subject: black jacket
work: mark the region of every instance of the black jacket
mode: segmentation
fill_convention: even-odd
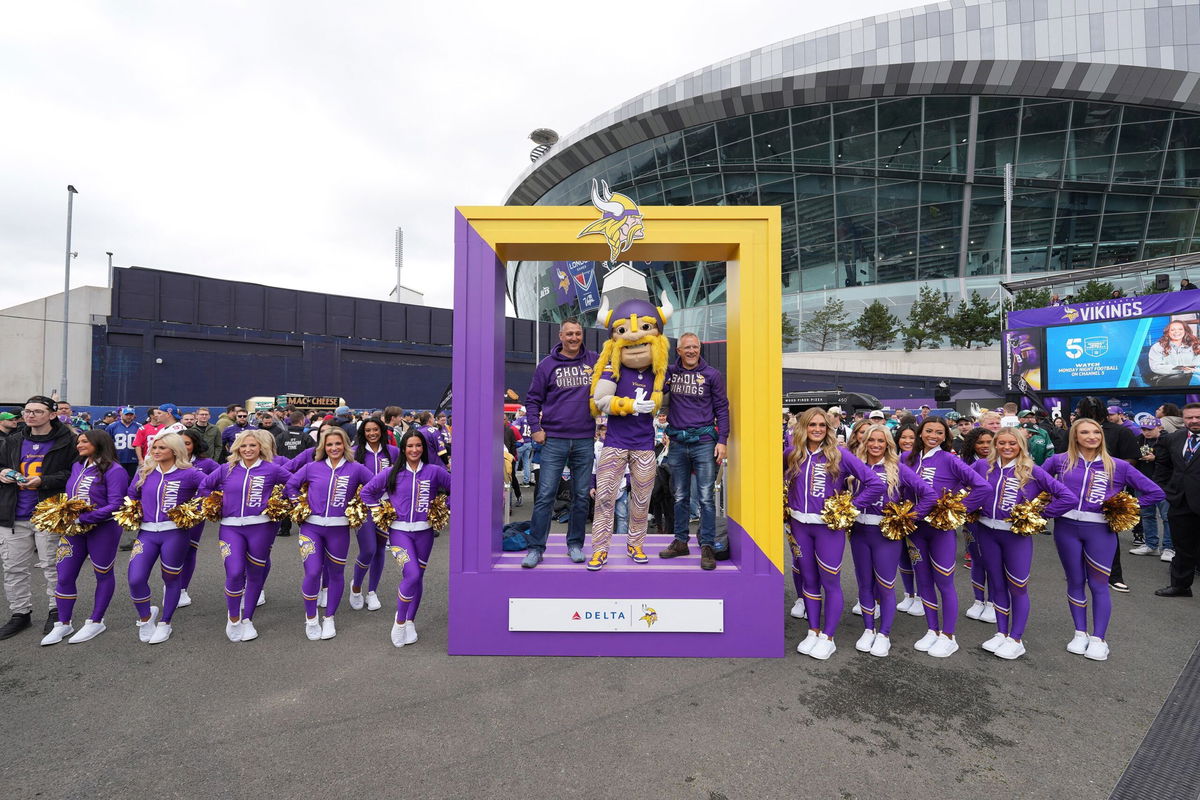
[[[1200,515],[1200,455],[1194,456],[1190,462],[1184,461],[1184,453],[1188,435],[1186,429],[1159,438],[1163,445],[1156,451],[1155,471],[1153,478],[1163,488],[1171,508]]]
[[[10,435],[0,440],[0,470],[19,469],[22,445],[25,440],[50,443],[50,448],[43,461],[41,473],[42,482],[37,491],[40,500],[65,491],[72,465],[77,456],[74,444],[77,438],[70,428],[53,418],[50,433],[43,436],[30,435],[28,428],[22,427]],[[14,484],[0,484],[0,526],[11,527],[14,522],[19,488]]]

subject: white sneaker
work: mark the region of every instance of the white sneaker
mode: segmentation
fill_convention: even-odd
[[[260,590],[260,593],[256,602],[256,607],[262,606],[266,603],[265,590]]]
[[[861,602],[856,602],[852,608],[851,613],[855,615],[862,616],[862,611]]]
[[[928,653],[931,656],[937,658],[945,658],[958,651],[959,647],[957,641],[942,633],[935,644],[929,648]]]
[[[1108,645],[1104,640],[1094,636],[1091,636],[1084,656],[1090,660],[1103,661],[1107,660],[1110,653],[1110,649]]]
[[[405,622],[405,644],[410,645],[416,643],[418,639],[415,623],[411,620]]]
[[[930,628],[925,635],[914,644],[915,649],[922,652],[928,652],[931,647],[938,641],[938,633]]]
[[[1175,555],[1175,550],[1168,548],[1164,548],[1160,557],[1160,560],[1164,562],[1172,562]]]
[[[307,639],[311,641],[318,641],[321,637],[321,627],[320,623],[316,617],[306,618],[305,625],[305,634]]]
[[[317,603],[318,607],[322,607],[323,608],[327,606],[327,589],[323,588],[319,590]]]
[[[971,606],[965,611],[965,616],[970,619],[979,620],[985,608],[985,602],[976,599]]]
[[[333,617],[325,617],[322,622],[320,639],[325,640],[334,638],[337,634],[335,621]]]
[[[810,654],[817,641],[817,634],[815,630],[810,629],[805,637],[797,647],[797,652],[807,655]]]
[[[902,613],[907,613],[912,605],[915,599],[916,598],[912,595],[905,594],[903,598],[896,604],[896,610]]]
[[[798,619],[806,619],[806,610],[803,598],[798,598],[793,605],[789,613],[791,617]]]
[[[1143,556],[1153,554],[1157,551],[1153,548],[1147,545],[1143,544],[1128,551],[1132,555]]]
[[[349,606],[354,610],[361,610],[364,606],[364,600],[361,592],[352,592],[349,595],[349,600],[348,598]]]
[[[105,631],[106,627],[103,620],[95,621],[89,619],[85,623],[75,635],[68,639],[68,643],[81,643],[89,641]]]
[[[240,641],[244,642],[253,640],[258,638],[258,632],[250,619],[243,618],[241,622],[241,627],[242,629]]]
[[[863,652],[870,652],[877,634],[872,630],[865,630],[857,641],[855,645],[856,650]]]
[[[1009,638],[1004,634],[998,632],[981,645],[984,650],[994,654],[999,648]]]
[[[172,631],[172,627],[169,623],[163,622],[159,622],[155,628],[153,633],[148,641],[150,645],[164,642],[170,638]]]
[[[371,591],[366,594],[366,606],[368,611],[378,611],[382,606],[375,591]]]
[[[996,620],[996,612],[994,604],[991,602],[987,602],[979,619],[983,622],[991,624],[995,624]]]
[[[400,648],[404,646],[406,638],[406,624],[393,622],[390,637],[392,642],[395,647]]]
[[[181,589],[179,600],[177,604],[177,608],[181,608],[189,606],[192,604],[192,600],[186,589]]]
[[[51,631],[42,638],[40,644],[44,646],[56,644],[60,642],[66,637],[75,631],[70,623],[55,622]]]
[[[915,595],[912,603],[907,611],[910,616],[921,617],[925,617],[925,611],[923,601],[919,595]]]
[[[1085,654],[1088,647],[1090,637],[1086,632],[1077,630],[1074,634],[1073,638],[1066,646],[1067,651],[1074,654]]]
[[[819,660],[828,660],[836,651],[836,646],[832,638],[830,638],[823,634],[819,634],[816,642],[809,654],[812,657]]]
[[[882,657],[886,657],[890,652],[891,644],[890,637],[882,634],[877,634],[874,639],[870,652],[871,656]]]
[[[240,642],[242,639],[242,634],[243,630],[241,621],[231,621],[226,618],[225,633],[229,642]]]
[[[1008,637],[995,651],[995,655],[1002,659],[1013,660],[1025,654],[1026,651],[1023,643],[1012,638]]]
[[[136,624],[138,628],[139,641],[143,642],[148,642],[153,634],[159,608],[151,605],[149,619],[145,622],[138,620]]]

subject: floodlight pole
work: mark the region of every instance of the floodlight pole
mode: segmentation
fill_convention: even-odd
[[[68,203],[64,282],[62,348],[62,369],[59,399],[64,400],[68,399],[68,350],[69,328],[69,302],[72,233],[73,196],[78,192],[73,185],[67,185]]]

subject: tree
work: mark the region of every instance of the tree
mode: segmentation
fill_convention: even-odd
[[[883,349],[894,340],[900,331],[900,320],[888,311],[887,307],[879,300],[875,300],[865,310],[860,318],[849,331],[856,344],[867,350]]]
[[[1052,291],[1048,289],[1022,289],[1014,294],[1010,310],[1021,310],[1047,307],[1051,305]]]
[[[1076,303],[1096,301],[1112,299],[1112,293],[1116,288],[1112,283],[1094,280],[1089,280],[1081,289],[1074,294],[1072,301]]]
[[[799,328],[799,339],[814,349],[823,352],[840,337],[849,332],[850,324],[846,320],[846,313],[843,300],[830,298],[825,305],[802,322]]]
[[[969,299],[962,300],[956,312],[950,320],[950,325],[947,332],[952,346],[971,349],[976,343],[985,346],[999,339],[1000,320],[997,313],[998,304],[987,301],[978,291],[972,291]]]
[[[800,333],[798,328],[786,312],[782,314],[781,325],[781,336],[783,345],[787,346],[795,343],[800,338]]]
[[[905,351],[910,352],[914,349],[919,349],[930,343],[940,343],[948,321],[947,301],[943,294],[929,285],[921,285],[918,296],[910,310],[907,322],[901,329]]]

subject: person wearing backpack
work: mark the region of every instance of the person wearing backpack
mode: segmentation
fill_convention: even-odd
[[[289,425],[285,430],[276,434],[276,449],[278,454],[291,460],[310,447],[310,439],[305,436],[304,421],[304,415],[298,411],[293,411],[289,418]],[[290,536],[292,525],[290,517],[285,517],[280,526],[278,536]]]

